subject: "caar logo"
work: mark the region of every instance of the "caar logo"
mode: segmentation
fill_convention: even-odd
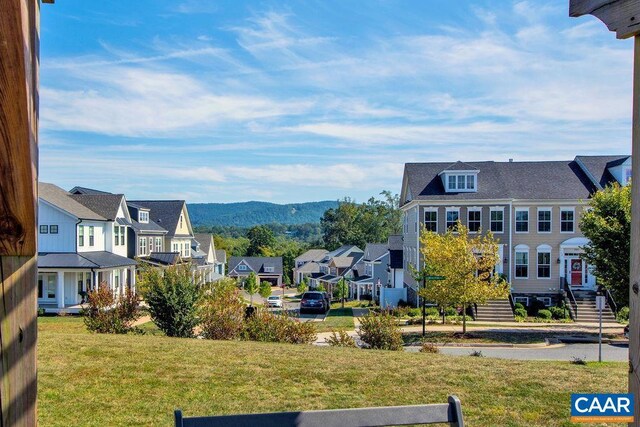
[[[597,423],[620,422],[634,422],[634,403],[633,394],[572,394],[571,401],[571,422],[590,422]]]

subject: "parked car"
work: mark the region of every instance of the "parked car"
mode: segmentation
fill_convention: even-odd
[[[325,299],[327,306],[327,310],[330,309],[331,305],[331,299],[328,293],[329,292],[322,292],[323,295]]]
[[[328,309],[328,305],[325,297],[322,292],[314,291],[308,291],[303,294],[300,303],[300,313],[303,314],[309,312],[316,312],[325,313]]]
[[[283,302],[281,296],[272,295],[274,296],[269,296],[267,299],[267,306],[269,307],[273,307],[282,308],[283,306]]]

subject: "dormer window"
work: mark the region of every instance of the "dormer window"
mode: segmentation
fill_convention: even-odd
[[[247,269],[246,265],[241,264],[239,265],[238,266],[238,270],[241,271],[246,271]]]
[[[265,272],[272,273],[274,272],[274,267],[272,266],[265,266],[264,269]]]
[[[141,223],[148,223],[149,221],[149,212],[145,211],[139,211],[138,218],[138,222]]]
[[[476,173],[445,173],[446,181],[445,179],[447,192],[474,192],[477,190],[476,181]]]

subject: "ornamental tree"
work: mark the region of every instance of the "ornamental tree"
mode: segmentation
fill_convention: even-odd
[[[250,305],[253,306],[253,295],[257,293],[260,289],[257,277],[254,272],[250,272],[246,279],[245,278],[244,287],[245,291],[250,295]]]
[[[423,229],[420,238],[421,246],[420,250],[424,261],[423,274],[444,276],[444,280],[431,280],[426,282],[426,287],[420,290],[420,296],[443,306],[454,305],[461,305],[463,309],[463,334],[466,333],[466,308],[472,303],[483,304],[492,299],[502,299],[507,297],[509,292],[509,284],[503,280],[495,273],[494,268],[500,260],[498,249],[498,243],[490,232],[485,234],[480,232],[470,236],[468,228],[458,222],[455,233],[451,228],[444,234],[429,232]]]

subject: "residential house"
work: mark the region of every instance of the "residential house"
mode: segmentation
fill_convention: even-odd
[[[351,278],[350,282],[350,295],[359,301],[363,295],[370,299],[377,300],[380,293],[380,288],[387,286],[389,275],[388,271],[389,263],[389,252],[387,244],[367,243],[365,247],[364,254],[360,261],[363,266],[363,270],[357,269],[358,275]]]
[[[309,288],[316,288],[322,286],[331,294],[335,284],[342,278],[349,280],[354,276],[354,268],[364,255],[363,251],[354,245],[344,245],[339,248],[326,254],[318,263],[320,272],[309,274]]]
[[[229,258],[228,269],[228,277],[243,279],[247,277],[252,271],[257,277],[259,282],[266,281],[270,282],[274,286],[282,286],[283,274],[283,270],[282,257],[237,257],[233,256]]]
[[[217,265],[217,274],[224,276],[226,272],[227,256],[226,251],[222,249],[217,249],[215,250]]]
[[[329,251],[325,249],[311,249],[295,258],[293,272],[294,283],[297,287],[303,279],[308,279],[311,274],[320,272],[320,267],[319,262],[323,260],[326,255]]]
[[[389,258],[389,264],[388,268],[389,276],[387,282],[390,288],[404,288],[403,242],[403,235],[391,235],[388,240]]]
[[[580,218],[592,194],[612,182],[627,183],[631,176],[631,158],[624,156],[578,156],[568,161],[502,162],[409,163],[405,165],[401,194],[401,208],[404,214],[403,235],[403,277],[411,302],[417,303],[416,293],[418,285],[410,273],[410,266],[422,267],[420,252],[420,224],[427,230],[440,233],[453,227],[459,221],[469,228],[471,234],[490,231],[499,242],[499,260],[494,269],[509,280],[514,300],[527,304],[532,296],[550,305],[563,298],[563,290],[584,291],[593,296],[597,282],[591,267],[580,256],[587,241],[579,229]]]
[[[109,287],[116,296],[124,292],[125,286],[135,290],[135,261],[127,258],[127,236],[130,220],[124,195],[72,194],[52,184],[40,182],[38,186],[39,195],[38,218],[38,302],[39,306],[53,312],[65,309],[77,311],[82,300],[81,293],[103,284]]]
[[[186,260],[191,258],[191,246],[193,237],[193,230],[190,222],[186,204],[184,200],[146,200],[142,201],[130,201],[130,205],[136,205],[140,209],[147,209],[149,213],[149,219],[168,232],[164,236],[162,244],[164,253],[178,253],[181,259]]]
[[[129,236],[129,251],[128,256],[131,258],[138,258],[153,263],[153,260],[159,260],[168,259],[164,254],[169,252],[165,250],[165,242],[168,231],[152,220],[150,216],[150,209],[128,201],[127,206],[132,219],[131,224],[132,233]]]
[[[220,274],[220,270],[224,272],[224,266],[217,258],[213,236],[212,234],[196,233],[193,240],[192,238],[191,257],[196,269],[196,275],[202,283],[211,283],[221,279],[224,273]]]

